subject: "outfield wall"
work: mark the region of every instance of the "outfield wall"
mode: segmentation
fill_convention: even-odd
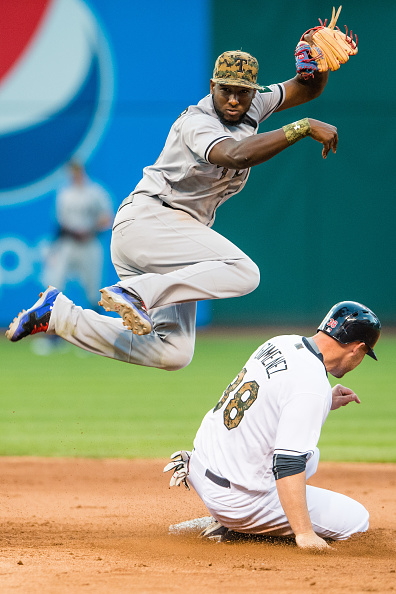
[[[294,77],[294,47],[302,32],[330,14],[331,6],[324,2],[286,0],[276,4],[255,0],[242,5],[234,0],[198,0],[193,3],[151,1],[149,11],[137,2],[96,0],[42,0],[28,5],[33,14],[18,13],[19,3],[8,0],[3,35],[8,52],[0,70],[0,144],[3,156],[0,167],[0,327],[8,324],[14,313],[34,300],[39,288],[42,255],[54,231],[54,191],[65,182],[63,164],[73,155],[85,161],[90,175],[105,185],[111,193],[115,209],[139,180],[144,166],[156,160],[172,122],[184,108],[206,94],[214,58],[225,49],[242,48],[256,55],[260,63],[259,81],[265,85]],[[386,0],[375,10],[369,0],[352,0],[343,6],[339,25],[349,24],[359,35],[359,53],[332,75],[323,95],[311,104],[272,116],[260,130],[271,130],[307,115],[337,125],[340,138],[338,152],[323,161],[320,146],[309,138],[293,146],[267,163],[253,169],[246,189],[219,209],[215,227],[249,254],[261,269],[261,286],[250,296],[210,304],[214,323],[227,324],[230,319],[246,324],[315,323],[334,302],[345,299],[360,300],[374,309],[385,323],[396,323],[395,234],[393,229],[396,212],[392,175],[394,154],[395,115],[394,82],[389,71],[391,28],[396,16],[396,4]],[[102,236],[106,257],[103,285],[117,280],[109,258],[109,232]],[[72,284],[69,295],[85,306],[83,294]],[[373,30],[381,37],[380,49],[373,44]],[[86,64],[86,71],[75,72],[76,65]],[[81,34],[77,45],[75,32],[77,24]],[[42,109],[35,109],[41,91]]]
[[[29,3],[4,0],[2,7],[2,58],[0,66],[0,146],[2,153],[0,164],[0,327],[7,325],[16,312],[32,303],[42,286],[40,278],[44,254],[56,230],[54,206],[55,191],[65,183],[65,163],[72,157],[84,162],[90,176],[105,186],[111,194],[115,211],[141,178],[143,167],[155,161],[161,150],[170,126],[187,105],[206,94],[210,55],[210,16],[208,0],[198,0],[192,3],[176,0],[170,5],[159,0],[150,0],[149,4],[126,0],[35,0]],[[115,283],[117,278],[110,261],[109,249],[110,235],[109,231],[102,236],[106,259],[102,285]],[[83,306],[89,305],[78,285],[71,282],[66,290],[69,296]]]
[[[325,161],[321,157],[320,145],[309,139],[300,142],[265,164],[255,168],[244,191],[224,206],[219,214],[216,229],[233,240],[253,258],[260,267],[262,278],[260,286],[253,294],[240,300],[230,300],[214,305],[215,319],[224,322],[237,314],[240,321],[271,323],[318,320],[335,302],[346,299],[362,301],[376,311],[384,322],[396,322],[396,280],[395,276],[396,234],[394,229],[396,213],[393,173],[395,156],[394,141],[396,126],[395,79],[389,71],[391,28],[396,18],[396,4],[388,0],[375,6],[369,1],[348,0],[343,6],[339,20],[340,29],[346,23],[359,35],[359,52],[337,71],[330,74],[328,85],[321,97],[310,104],[274,115],[261,127],[262,131],[275,129],[296,119],[308,116],[336,125],[339,132],[339,144],[336,156],[331,153]],[[256,55],[260,63],[259,79],[263,85],[286,80],[294,75],[294,48],[299,36],[309,27],[318,24],[317,18],[331,17],[332,4],[325,2],[283,0],[278,3],[252,1],[243,6],[235,0],[214,2],[213,58],[226,48],[241,48]],[[380,58],[372,43],[372,31],[380,31],[385,44]]]

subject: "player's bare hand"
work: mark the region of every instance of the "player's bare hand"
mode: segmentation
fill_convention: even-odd
[[[322,155],[325,160],[331,149],[333,153],[336,153],[338,141],[338,135],[336,127],[326,123],[313,119],[309,118],[309,122],[311,127],[310,136],[315,140],[323,144]]]
[[[356,394],[350,389],[338,383],[332,390],[332,403],[331,410],[335,410],[339,408],[348,404],[353,401],[360,404],[360,400]]]
[[[331,551],[332,549],[326,542],[325,540],[320,537],[314,532],[310,533],[304,533],[296,535],[295,539],[298,547],[305,550],[312,551]]]

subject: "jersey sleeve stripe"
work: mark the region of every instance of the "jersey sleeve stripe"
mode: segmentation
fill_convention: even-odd
[[[291,450],[278,448],[274,448],[274,455],[280,454],[294,456],[304,455],[308,454],[309,456],[313,455],[313,450],[305,450],[304,452],[295,450]]]
[[[280,91],[280,97],[279,101],[274,110],[274,111],[283,103],[284,97],[284,93],[283,88],[281,84],[277,83],[277,85]]]
[[[211,141],[211,142],[206,149],[204,155],[205,160],[208,161],[208,156],[211,149],[217,143],[222,140],[226,138],[232,138],[231,136],[225,135]]]

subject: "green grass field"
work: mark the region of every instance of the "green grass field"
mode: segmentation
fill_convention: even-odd
[[[168,457],[174,450],[191,448],[194,436],[203,416],[219,399],[223,391],[239,371],[251,353],[261,343],[275,334],[263,328],[262,334],[218,335],[202,332],[198,335],[194,359],[188,368],[175,372],[168,372],[129,365],[86,353],[69,345],[65,351],[39,356],[32,352],[32,343],[38,337],[31,337],[15,344],[0,338],[0,353],[2,365],[0,412],[0,455],[112,457]],[[354,389],[361,398],[362,405],[352,404],[330,414],[322,432],[319,444],[322,460],[351,461],[396,462],[396,401],[394,394],[396,339],[392,336],[382,336],[377,346],[378,364],[367,357],[358,369],[343,378],[342,383]],[[337,382],[330,377],[332,385]]]

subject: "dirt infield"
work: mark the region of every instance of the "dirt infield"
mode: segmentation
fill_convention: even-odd
[[[166,460],[149,461],[21,458],[1,458],[0,491],[2,523],[0,559],[0,589],[2,593],[73,593],[188,592],[254,593],[258,591],[277,592],[386,592],[396,590],[396,506],[395,501],[396,465],[341,464],[323,463],[311,483],[342,492],[361,501],[370,510],[371,524],[370,531],[360,537],[336,544],[332,553],[314,555],[300,551],[294,545],[250,542],[220,543],[202,542],[193,534],[181,536],[168,535],[169,525],[208,514],[195,493],[180,488],[168,489],[168,476],[161,473]]]

